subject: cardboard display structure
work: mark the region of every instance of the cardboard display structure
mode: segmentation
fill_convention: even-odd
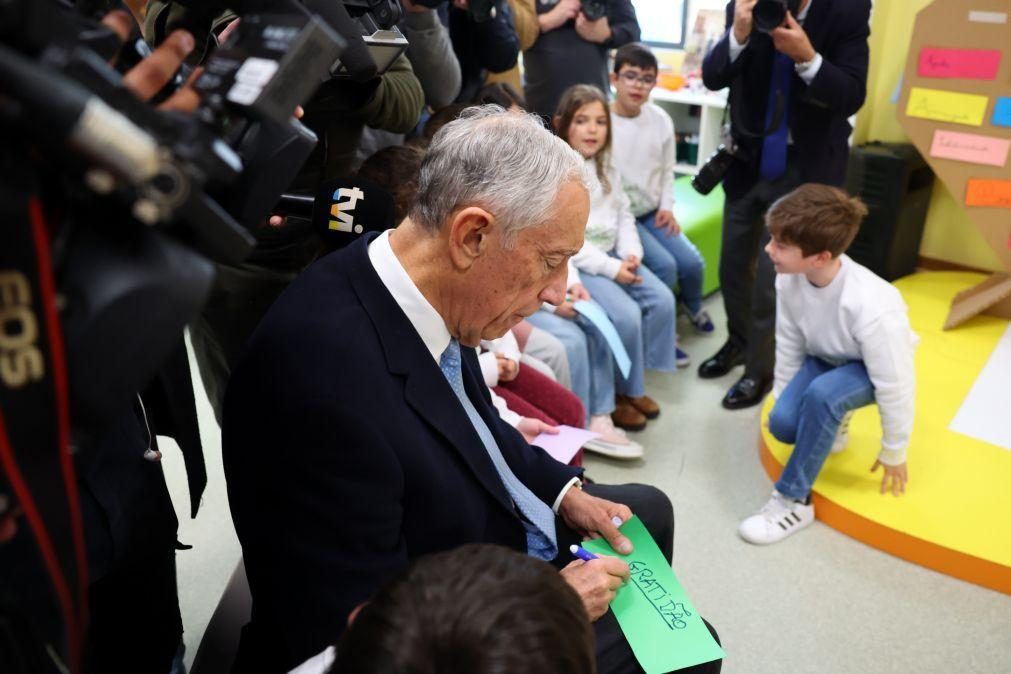
[[[1005,268],[1011,273],[1011,4],[1006,0],[936,0],[918,13],[909,50],[897,112],[901,126],[948,190],[963,206]],[[951,329],[980,313],[1011,319],[1011,274],[995,274],[985,282],[956,296],[943,328]]]

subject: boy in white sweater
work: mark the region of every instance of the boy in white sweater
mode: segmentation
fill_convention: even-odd
[[[775,543],[809,525],[815,517],[809,494],[829,452],[845,449],[848,418],[853,410],[877,402],[882,423],[882,444],[871,470],[884,469],[880,492],[904,493],[907,480],[906,451],[912,427],[915,402],[914,348],[918,341],[909,324],[906,306],[895,287],[843,254],[856,235],[867,210],[861,201],[833,187],[807,183],[774,203],[765,217],[772,237],[766,248],[777,273],[776,359],[773,395],[776,400],[768,421],[771,435],[795,447],[768,502],[758,513],[741,522],[739,536],[753,544]]]
[[[617,94],[611,104],[612,134],[612,160],[621,177],[643,248],[642,263],[671,288],[677,288],[678,299],[685,308],[697,332],[710,335],[715,329],[711,319],[701,306],[705,263],[699,251],[682,231],[674,215],[674,194],[675,138],[672,118],[659,107],[647,100],[658,76],[658,63],[652,51],[642,43],[630,43],[617,50],[610,80]],[[678,366],[688,366],[687,354],[678,352]]]

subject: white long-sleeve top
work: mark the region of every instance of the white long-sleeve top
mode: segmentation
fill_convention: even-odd
[[[674,170],[676,158],[676,148],[673,121],[659,106],[647,101],[636,117],[624,117],[612,112],[612,160],[622,180],[632,214],[638,217],[660,210],[672,211],[674,202]]]
[[[636,227],[635,219],[629,208],[628,198],[624,191],[620,176],[613,166],[608,166],[607,175],[610,185],[610,191],[605,193],[596,173],[596,166],[592,158],[584,162],[584,172],[590,195],[590,209],[583,248],[572,258],[578,271],[615,278],[621,269],[621,260],[608,255],[613,250],[622,260],[631,254],[642,260],[643,250]]]
[[[882,424],[882,447],[879,458],[883,464],[896,465],[904,462],[913,422],[915,402],[915,377],[913,357],[918,338],[911,330],[905,303],[896,288],[847,256],[842,254],[840,270],[830,284],[820,288],[811,284],[803,274],[779,274],[776,279],[777,297],[775,380],[773,392],[777,398],[799,370],[806,356],[810,355],[834,364],[857,360],[863,362],[873,386]]]
[[[494,340],[482,340],[480,344],[482,352],[478,356],[485,384],[490,388],[498,385],[499,376],[497,358],[495,354],[500,353],[511,360],[515,361],[519,367],[521,352],[515,336],[510,329],[501,337]]]

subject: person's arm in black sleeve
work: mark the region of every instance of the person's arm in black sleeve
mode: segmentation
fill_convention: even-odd
[[[494,18],[488,21],[480,23],[468,21],[470,30],[475,31],[474,43],[477,47],[477,56],[481,67],[493,73],[504,72],[513,68],[516,64],[519,52],[519,40],[512,22],[512,16],[507,3],[503,0],[498,0],[495,5],[496,13]]]
[[[633,5],[630,0],[613,0],[609,4],[607,13],[608,23],[612,33],[611,38],[604,44],[608,48],[618,48],[626,44],[640,40],[641,33]]]
[[[706,88],[712,91],[718,91],[730,86],[740,69],[746,61],[748,54],[747,45],[737,59],[732,61],[730,57],[730,42],[734,21],[734,2],[731,0],[728,4],[726,10],[726,30],[723,36],[710,50],[705,56],[702,65],[702,78]]]
[[[822,54],[822,64],[808,88],[805,98],[847,117],[857,112],[865,101],[869,58],[869,16],[871,7],[869,0],[852,0],[846,13],[847,19],[846,24],[837,26],[841,36],[830,51]]]

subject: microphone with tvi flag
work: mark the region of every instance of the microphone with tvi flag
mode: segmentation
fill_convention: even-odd
[[[314,233],[319,237],[329,252],[343,247],[366,232],[380,232],[396,226],[393,199],[387,190],[368,180],[359,178],[336,178],[321,182],[315,196],[304,194],[283,194],[273,210],[274,215],[311,220]]]

